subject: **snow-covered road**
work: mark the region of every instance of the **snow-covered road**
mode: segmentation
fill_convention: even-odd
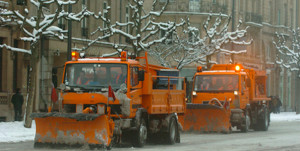
[[[272,150],[276,150],[281,151],[283,150],[296,151],[300,150],[300,115],[295,115],[295,113],[283,113],[279,114],[271,114],[271,124],[268,132],[260,131],[251,131],[247,133],[240,133],[239,131],[235,131],[231,134],[181,134],[181,143],[173,145],[147,145],[143,148],[133,148],[129,147],[121,148],[113,148],[112,151],[117,150],[132,150],[136,151],[141,150],[149,151],[160,150],[174,151],[178,150],[182,151],[205,150],[211,151],[224,150],[233,151]],[[0,143],[0,151],[3,150],[13,151],[18,150],[32,150],[33,146],[34,128],[30,129],[26,129],[22,127],[22,122],[11,122],[7,123],[0,123],[0,141],[5,143]],[[48,149],[53,151],[55,149]],[[46,149],[41,149],[44,151]]]

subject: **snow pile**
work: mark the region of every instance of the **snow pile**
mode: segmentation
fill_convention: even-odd
[[[13,142],[30,141],[28,140],[33,141],[34,139],[36,126],[34,120],[32,123],[32,127],[30,128],[25,128],[24,126],[24,122],[20,121],[21,122],[0,122],[0,143],[3,142]]]
[[[271,113],[271,122],[286,121],[300,121],[300,114],[297,115],[295,112],[280,112],[282,113],[278,114]]]

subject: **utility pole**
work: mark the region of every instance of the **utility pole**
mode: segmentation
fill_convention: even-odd
[[[70,61],[71,59],[71,50],[72,36],[72,21],[70,20],[68,20],[68,36],[67,51],[67,60]],[[68,7],[68,12],[69,14],[72,13],[72,6],[70,3]]]

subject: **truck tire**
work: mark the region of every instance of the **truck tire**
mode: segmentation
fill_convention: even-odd
[[[167,133],[167,138],[168,144],[175,144],[176,140],[176,132],[177,134],[176,130],[177,124],[176,119],[175,117],[171,117],[170,119],[168,132]]]
[[[264,106],[263,108],[262,117],[258,119],[258,121],[256,125],[255,130],[266,131],[268,130],[269,122],[269,118],[268,111],[267,107]]]
[[[250,125],[250,118],[247,110],[243,113],[245,114],[245,118],[242,123],[241,126],[241,130],[242,132],[247,133],[249,129]]]
[[[142,147],[146,144],[147,136],[147,128],[146,123],[143,117],[141,120],[141,122],[137,130],[135,144],[134,142],[134,146],[138,147]]]

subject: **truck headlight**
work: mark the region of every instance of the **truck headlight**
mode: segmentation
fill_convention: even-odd
[[[197,96],[197,95],[196,91],[194,91],[192,92],[193,96]]]
[[[238,91],[234,91],[234,95],[238,95]]]

